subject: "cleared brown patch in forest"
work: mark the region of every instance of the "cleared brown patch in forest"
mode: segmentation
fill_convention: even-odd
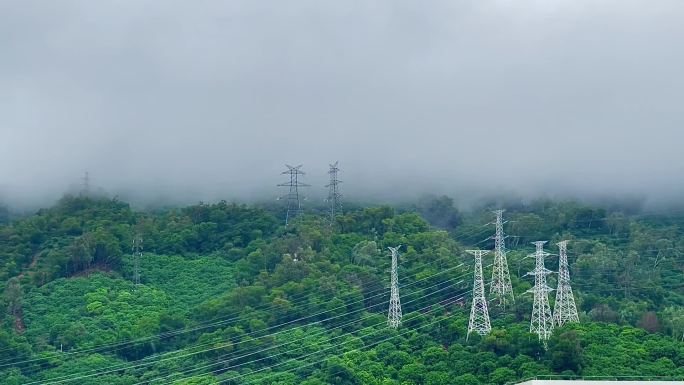
[[[99,263],[90,266],[86,269],[77,272],[70,275],[68,278],[89,277],[91,274],[99,272],[106,273],[110,273],[114,271],[110,267],[103,263]]]
[[[23,313],[24,312],[20,311],[16,313],[15,312],[14,317],[15,317],[14,324],[15,329],[17,333],[22,334],[26,331],[26,327],[23,320]]]

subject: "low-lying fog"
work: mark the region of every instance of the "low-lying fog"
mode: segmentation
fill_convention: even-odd
[[[286,180],[284,163],[303,166],[312,200],[324,196],[328,164],[339,159],[346,198],[383,201],[405,199],[425,193],[448,194],[462,204],[486,195],[587,197],[630,199],[637,197],[652,205],[677,204],[684,191],[684,75],[684,2],[677,0],[416,1],[248,0],[188,2],[157,0],[39,2],[26,0],[0,2],[0,200],[20,208],[49,204],[66,191],[77,191],[87,170],[93,187],[138,203],[274,199],[285,192],[275,185]]]

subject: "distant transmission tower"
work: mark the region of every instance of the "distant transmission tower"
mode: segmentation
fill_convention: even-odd
[[[286,164],[288,170],[281,173],[290,175],[290,181],[284,183],[278,184],[278,186],[289,187],[289,193],[279,198],[280,199],[287,199],[287,210],[285,224],[287,225],[291,218],[295,217],[301,213],[301,206],[300,195],[298,189],[300,187],[308,187],[309,185],[298,181],[300,175],[306,174],[299,169],[303,166],[301,165],[294,167]]]
[[[533,243],[536,247],[536,252],[528,256],[535,258],[535,269],[526,275],[534,275],[535,279],[535,286],[527,292],[533,293],[534,297],[533,307],[530,326],[530,332],[537,334],[545,347],[553,329],[553,321],[548,297],[548,293],[553,290],[546,284],[546,276],[552,272],[544,267],[544,258],[551,255],[543,250],[544,245],[547,241],[538,241]]]
[[[329,184],[324,187],[329,187],[329,191],[327,200],[330,205],[330,223],[332,226],[335,222],[336,215],[341,211],[342,203],[341,199],[343,195],[340,193],[338,184],[342,182],[338,178],[338,174],[339,170],[338,163],[340,162],[336,162],[333,164],[329,164],[330,168],[328,172],[330,179]]]
[[[466,341],[472,331],[482,335],[488,334],[491,330],[491,326],[488,312],[488,308],[486,299],[482,271],[482,256],[488,253],[488,250],[467,250],[467,252],[475,256],[474,282],[473,287],[473,297]]]
[[[82,180],[82,186],[81,195],[87,198],[90,194],[90,182],[89,173],[86,171]]]
[[[391,252],[391,292],[388,315],[388,325],[392,328],[396,329],[401,325],[402,313],[399,294],[398,277],[397,269],[398,251],[401,245],[394,247],[388,247]]]
[[[136,285],[140,285],[140,260],[142,256],[142,244],[143,240],[140,234],[136,234],[133,241],[132,251],[133,255],[134,269],[133,276],[133,280]]]
[[[494,257],[493,269],[490,290],[490,295],[497,300],[499,305],[505,306],[507,301],[514,302],[514,298],[506,255],[503,227],[504,222],[502,217],[504,210],[495,210],[496,220],[495,224],[496,228],[494,239],[495,240]]]
[[[578,314],[570,282],[570,277],[567,256],[567,246],[568,240],[557,243],[559,250],[559,261],[558,284],[556,291],[556,297],[554,307],[553,319],[556,325],[560,327],[569,322],[579,322]]]

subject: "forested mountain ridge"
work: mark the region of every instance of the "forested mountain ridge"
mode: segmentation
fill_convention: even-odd
[[[0,337],[0,380],[2,384],[55,383],[92,384],[431,384],[501,384],[521,378],[544,374],[684,377],[684,256],[684,216],[632,214],[568,202],[539,201],[523,206],[507,208],[508,259],[517,302],[506,309],[491,306],[493,333],[466,337],[472,279],[472,259],[464,254],[466,248],[492,248],[491,208],[460,213],[446,197],[431,199],[400,209],[385,206],[354,209],[339,217],[332,227],[324,215],[309,214],[284,227],[277,211],[222,202],[154,212],[138,212],[117,200],[65,196],[57,205],[0,227],[0,274],[6,311]],[[524,274],[532,269],[531,241],[542,239],[553,243],[569,238],[572,282],[582,321],[556,330],[546,350],[528,330],[532,298],[524,293],[533,282]],[[396,331],[386,327],[390,259],[386,247],[400,245],[399,279],[404,316],[403,325]],[[142,235],[144,252],[140,263],[141,285],[134,285],[131,246],[134,234]],[[548,268],[555,269],[558,261],[549,257]],[[485,265],[485,280],[492,269]]]

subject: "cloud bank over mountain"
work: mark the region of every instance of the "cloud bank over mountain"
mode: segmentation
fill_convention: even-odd
[[[62,1],[58,2],[16,1],[0,2],[0,193],[7,202],[28,205],[54,200],[77,185],[86,169],[94,186],[141,202],[272,199],[282,193],[275,185],[285,180],[283,163],[303,164],[312,197],[323,195],[328,162],[340,161],[345,192],[351,198],[398,199],[426,192],[447,194],[466,199],[483,195],[509,194],[531,197],[543,195],[641,197],[653,202],[676,202],[684,191],[684,158],[681,148],[684,137],[684,49],[684,3],[678,0],[634,1],[547,0],[543,1],[329,1],[325,0],[198,2],[129,0],[113,2]]]

